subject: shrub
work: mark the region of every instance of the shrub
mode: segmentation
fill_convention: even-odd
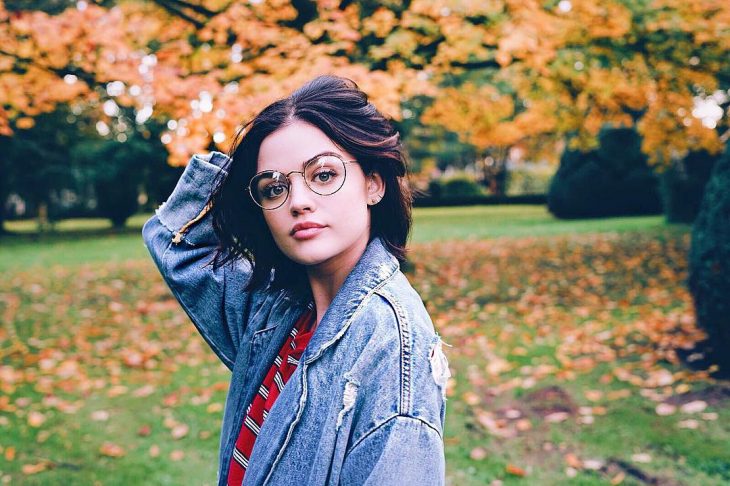
[[[143,179],[143,169],[151,149],[140,143],[128,142],[122,143],[109,140],[85,144],[77,148],[75,155],[80,164],[87,168],[89,179],[93,182],[98,215],[109,219],[115,227],[123,226],[129,216],[133,215],[138,210],[138,201],[139,189]]]
[[[730,345],[730,153],[729,144],[723,155],[716,163],[706,188],[692,232],[692,239],[689,260],[689,287],[694,300],[698,324],[707,332],[709,346],[714,352],[713,357],[725,371],[730,371],[730,354],[727,349]]]
[[[582,218],[647,214],[657,214],[661,212],[661,207],[657,179],[648,165],[646,156],[640,150],[641,139],[633,128],[609,128],[601,131],[599,135],[599,148],[589,152],[567,150],[563,153],[558,170],[550,183],[548,194],[548,210],[558,218]]]
[[[676,163],[661,176],[661,191],[665,214],[668,222],[679,223],[692,223],[698,214],[705,187],[710,176],[714,165],[718,157],[711,155],[705,151],[692,152],[684,159]]]
[[[457,198],[484,195],[484,192],[481,186],[473,179],[467,176],[461,175],[439,180],[434,180],[429,183],[429,195],[434,198]]]
[[[555,168],[549,165],[529,164],[524,164],[509,170],[509,174],[507,188],[507,195],[542,194],[547,194],[551,179],[555,172]]]

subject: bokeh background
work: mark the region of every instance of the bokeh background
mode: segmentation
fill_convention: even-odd
[[[399,130],[410,157],[410,182],[418,191],[407,275],[426,303],[451,363],[445,433],[448,484],[620,484],[715,485],[730,483],[730,162],[728,120],[730,101],[730,4],[725,0],[289,0],[0,0],[0,484],[214,484],[223,404],[229,378],[166,288],[141,242],[140,227],[171,191],[191,154],[214,150],[227,151],[239,127],[267,105],[319,74],[338,74],[354,80]]]

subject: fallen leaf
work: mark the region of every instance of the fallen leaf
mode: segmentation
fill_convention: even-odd
[[[620,390],[616,390],[609,392],[608,392],[606,396],[608,400],[616,400],[626,398],[631,396],[631,390],[627,389],[622,389]]]
[[[10,446],[5,449],[4,456],[7,461],[12,461],[15,459],[16,455],[16,451],[15,447],[11,446]]]
[[[566,412],[554,412],[545,416],[545,421],[548,422],[553,423],[557,423],[562,422],[568,419],[570,415]]]
[[[40,412],[36,411],[30,411],[28,414],[28,423],[31,427],[35,427],[35,428],[39,427],[46,421],[46,417]]]
[[[464,402],[468,404],[473,406],[479,404],[480,400],[479,396],[475,393],[471,391],[466,391],[462,396]]]
[[[632,457],[632,461],[639,463],[649,463],[653,460],[652,459],[651,455],[647,453],[637,453],[630,456]]]
[[[116,444],[109,442],[104,442],[100,448],[101,455],[109,457],[123,457],[126,453],[122,447]]]
[[[510,475],[521,477],[523,477],[527,475],[527,474],[526,470],[522,468],[512,464],[508,464],[505,468],[505,472]]]
[[[564,456],[564,459],[567,465],[576,469],[581,469],[583,465],[581,460],[574,454],[573,453],[569,453]]]
[[[176,393],[170,393],[163,398],[163,404],[167,407],[173,407],[179,404],[180,398],[178,394]]]
[[[112,397],[116,397],[127,393],[128,389],[126,386],[120,385],[115,385],[110,388],[107,393],[107,396]]]
[[[697,420],[693,419],[686,419],[688,420],[683,420],[678,423],[678,427],[680,428],[687,429],[696,429],[699,427],[699,423]]]
[[[188,434],[189,430],[189,429],[188,425],[184,424],[178,424],[171,429],[171,434],[173,438],[173,439],[177,440],[182,438],[186,436]]]
[[[680,408],[681,412],[690,414],[702,412],[706,409],[707,405],[706,401],[699,400],[695,400],[697,401],[693,401],[683,404]]]
[[[24,475],[31,475],[39,473],[48,469],[50,464],[46,461],[44,461],[36,464],[27,464],[23,465],[21,469]]]
[[[600,459],[587,459],[583,461],[583,467],[588,470],[599,470],[605,466],[605,461],[604,461]]]
[[[528,419],[519,419],[515,424],[516,429],[521,432],[529,431],[532,427],[532,422]]]
[[[206,407],[206,411],[209,413],[217,413],[223,410],[223,405],[219,402],[213,402],[215,403],[211,403]]]
[[[487,457],[487,453],[485,449],[481,447],[476,447],[471,450],[470,454],[470,458],[473,460],[482,460]]]
[[[152,394],[156,391],[156,387],[150,384],[148,384],[139,388],[131,394],[135,397],[146,397]]]
[[[670,404],[662,403],[656,406],[655,410],[656,414],[662,416],[666,416],[674,414],[676,411],[676,406]]]
[[[581,415],[592,415],[593,413],[593,409],[594,408],[590,407],[581,406],[580,408],[579,406],[578,413]]]
[[[644,385],[653,388],[670,385],[674,382],[674,377],[672,373],[665,369],[661,368],[659,369],[650,371],[647,379]]]
[[[169,456],[172,461],[180,461],[184,459],[185,455],[184,451],[180,450],[175,450],[171,452]]]
[[[509,419],[516,419],[522,416],[522,414],[519,410],[515,409],[509,409],[504,412],[505,417]]]
[[[95,421],[106,421],[109,419],[110,415],[108,411],[102,410],[98,410],[91,413],[91,419]]]
[[[617,485],[623,482],[626,476],[624,472],[620,472],[614,476],[611,480],[611,484],[613,485]]]

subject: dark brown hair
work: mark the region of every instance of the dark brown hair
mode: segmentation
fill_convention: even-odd
[[[303,266],[292,261],[279,250],[263,217],[263,210],[252,201],[247,192],[247,184],[256,171],[260,145],[265,138],[278,129],[296,120],[304,121],[317,127],[339,147],[353,155],[365,174],[379,173],[385,183],[385,195],[377,205],[371,207],[371,238],[380,237],[389,251],[403,263],[405,259],[405,246],[411,226],[412,195],[406,180],[406,160],[399,134],[388,120],[369,102],[366,94],[351,80],[329,75],[315,78],[285,98],[270,104],[239,130],[229,155],[231,160],[224,167],[211,195],[213,226],[221,245],[212,264],[217,267],[243,257],[253,265],[253,274],[248,286],[249,290],[269,284],[273,287],[304,291],[308,287]]]

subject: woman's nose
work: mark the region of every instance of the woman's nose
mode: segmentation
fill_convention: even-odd
[[[302,175],[300,174],[291,174],[289,178],[289,206],[291,214],[298,214],[307,210],[311,212],[315,209],[314,200],[315,193],[307,186]]]

